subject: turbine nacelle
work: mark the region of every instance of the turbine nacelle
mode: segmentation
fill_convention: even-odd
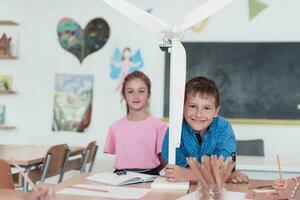
[[[159,42],[159,46],[162,51],[166,51],[170,53],[170,49],[172,46],[172,41],[176,40],[177,41],[181,41],[183,39],[185,31],[184,31],[177,27],[179,26],[174,26],[172,27],[167,29],[167,31],[163,31],[162,34],[163,34],[162,38]]]

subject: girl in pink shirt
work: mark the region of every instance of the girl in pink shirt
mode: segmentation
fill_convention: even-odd
[[[149,79],[143,72],[135,71],[125,77],[121,90],[122,96],[126,102],[127,110],[127,115],[121,119],[112,124],[109,129],[104,150],[105,153],[114,154],[116,155],[115,172],[124,171],[135,171],[150,174],[158,175],[160,170],[163,165],[163,162],[161,158],[161,147],[167,127],[167,125],[159,119],[151,116],[147,109],[149,100],[151,95],[151,84]]]

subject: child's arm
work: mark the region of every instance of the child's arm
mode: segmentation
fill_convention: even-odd
[[[158,171],[161,171],[166,165],[167,164],[163,159],[161,155],[161,154],[162,153],[158,154],[158,157],[160,161],[160,164],[157,168]]]
[[[173,182],[190,181],[195,182],[197,181],[193,172],[190,168],[185,168],[175,165],[171,164],[167,164],[165,170],[166,176],[168,181]]]
[[[116,148],[116,142],[115,135],[112,129],[112,127],[110,127],[108,133],[106,140],[106,141],[103,152],[106,153],[111,154],[115,154]]]

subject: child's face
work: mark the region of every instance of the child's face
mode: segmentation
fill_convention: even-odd
[[[205,132],[213,120],[213,118],[217,116],[220,108],[215,106],[215,98],[212,96],[208,96],[204,95],[204,96],[197,94],[191,94],[187,95],[186,100],[184,106],[184,117],[186,121],[191,127],[194,130],[203,133]]]
[[[147,102],[150,97],[150,95],[147,87],[145,83],[140,79],[134,79],[129,81],[128,81],[125,87],[125,92],[124,99],[125,99],[127,103],[129,108],[129,112],[132,111],[138,111],[144,109],[146,109]]]

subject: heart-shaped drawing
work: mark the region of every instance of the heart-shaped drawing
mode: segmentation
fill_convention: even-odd
[[[69,18],[64,18],[60,20],[57,28],[59,42],[64,49],[68,51],[74,55],[79,59],[80,63],[90,54],[102,48],[106,43],[109,37],[110,31],[109,25],[104,19],[100,18],[96,18],[90,21],[87,25],[83,31],[80,26],[73,20]]]

